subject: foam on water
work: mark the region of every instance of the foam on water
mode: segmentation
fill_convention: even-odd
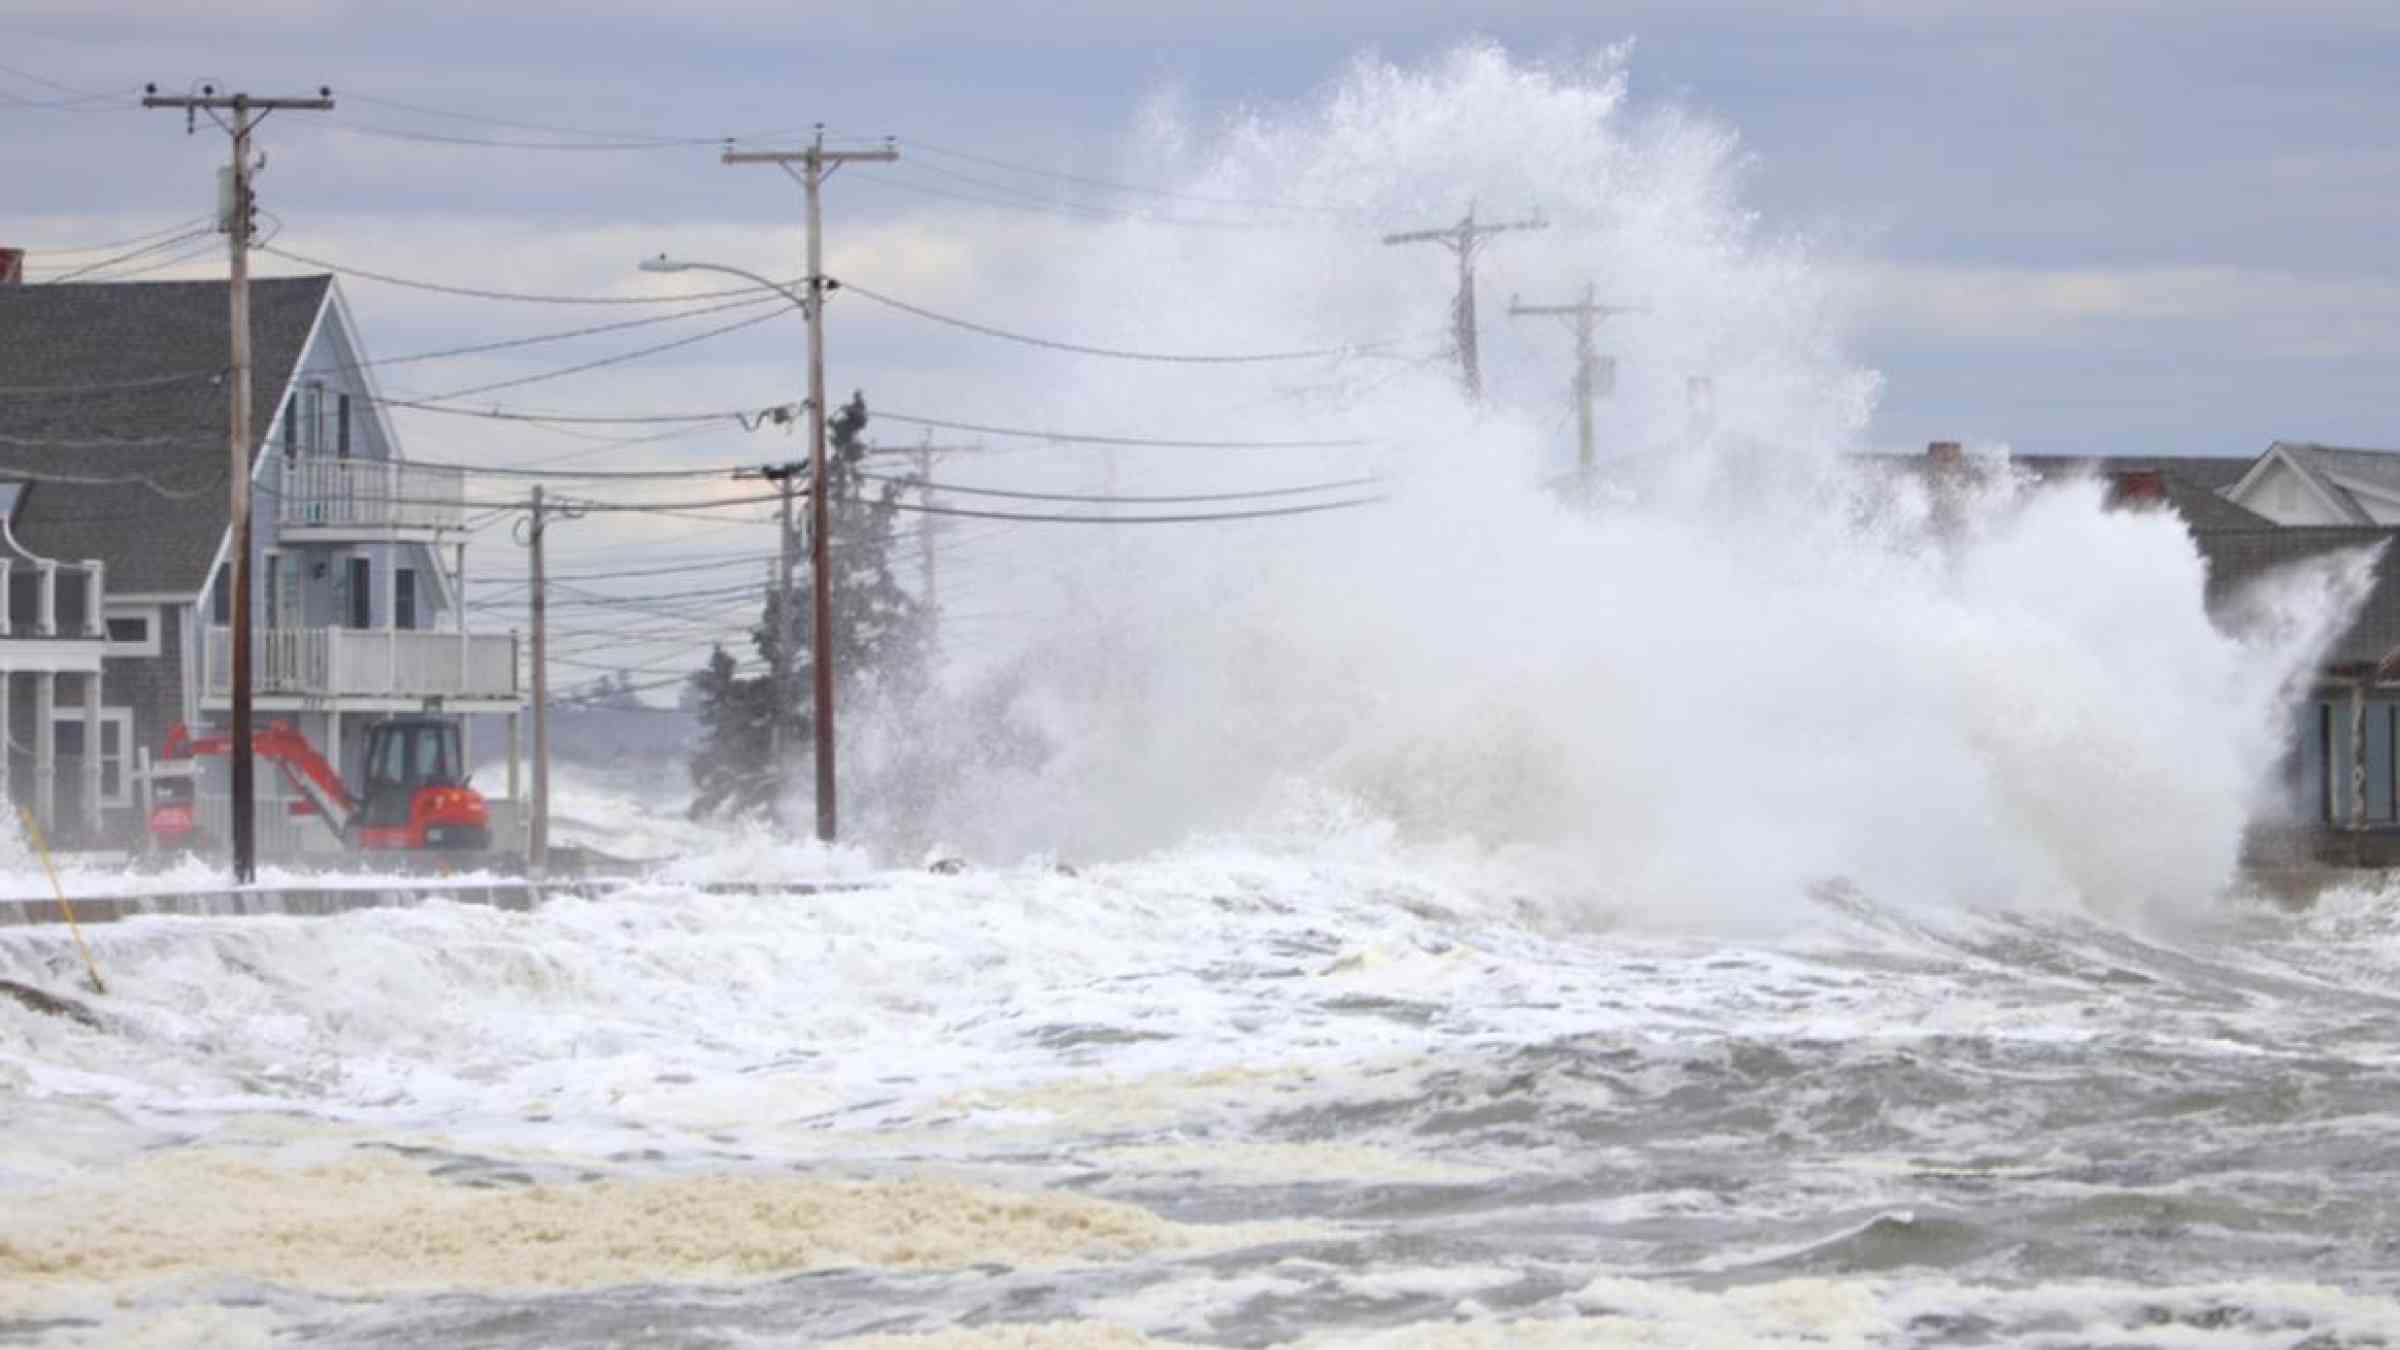
[[[1355,356],[1303,374],[1069,374],[1041,394],[1086,424],[1368,441],[1272,456],[1124,454],[1119,491],[1194,492],[1378,471],[1392,499],[1377,509],[1181,534],[1105,530],[1015,558],[1033,635],[981,705],[1048,753],[974,759],[920,817],[873,793],[888,726],[853,739],[869,848],[833,850],[693,825],[621,785],[562,786],[582,839],[679,857],[625,892],[513,914],[441,902],[316,920],[140,919],[90,933],[111,990],[87,1024],[0,1004],[0,1336],[47,1343],[227,1342],[792,1344],[927,1331],[926,1346],[1236,1344],[2370,1344],[2390,1334],[2400,1071],[2395,900],[2365,891],[2298,918],[2221,896],[2278,737],[2278,699],[2356,594],[2355,559],[2284,578],[2252,598],[2265,642],[2228,638],[2202,612],[2200,559],[2171,517],[2104,511],[2096,484],[1935,494],[1849,459],[1875,383],[1841,356],[1838,302],[1797,242],[1769,237],[1738,205],[1734,140],[1699,117],[1635,111],[1622,58],[1535,68],[1478,45],[1416,69],[1359,62],[1316,102],[1203,132],[1155,117],[1146,166],[1206,195],[1350,203],[1399,221],[1541,203],[1552,225],[1494,249],[1488,292],[1638,288],[1597,509],[1555,502],[1547,386],[1495,356],[1490,402],[1470,410],[1440,363]],[[1334,217],[1262,238],[1136,223],[1096,233],[1049,320],[1172,350],[1288,349],[1424,327],[1441,270]],[[0,930],[0,976],[74,997],[79,960],[63,933]],[[831,878],[861,889],[725,896],[705,883]],[[961,875],[882,870],[937,844],[985,861]],[[1079,490],[1092,464],[1039,454],[1011,462]],[[1687,416],[1687,375],[1716,380],[1712,415]],[[146,884],[82,868],[71,887]]]

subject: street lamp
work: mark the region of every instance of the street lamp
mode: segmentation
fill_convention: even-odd
[[[666,273],[700,270],[735,275],[777,292],[800,308],[809,321],[809,406],[811,429],[811,524],[813,703],[817,836],[822,843],[834,842],[837,824],[829,553],[829,499],[824,406],[821,293],[830,286],[816,274],[813,255],[810,288],[816,294],[804,296],[760,274],[731,266],[672,259],[663,254],[639,263],[642,271]],[[778,602],[781,632],[777,648],[782,667],[777,677],[779,710],[773,729],[779,777],[782,772],[781,707],[789,707],[793,628],[789,605],[791,558],[791,476],[788,468],[782,473],[783,503],[781,554],[783,561],[782,590]]]

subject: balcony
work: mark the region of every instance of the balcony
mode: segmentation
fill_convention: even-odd
[[[435,698],[449,702],[514,704],[520,697],[515,635],[381,629],[289,628],[260,631],[252,637],[252,686],[255,700],[293,700],[303,705],[338,701],[395,707],[414,706]],[[228,628],[212,627],[207,632],[206,698],[217,703],[231,698],[232,639]]]
[[[333,542],[401,538],[428,538],[436,531],[460,528],[464,513],[464,474],[456,469],[416,465],[400,460],[278,456],[275,517],[280,537],[297,542]]]
[[[71,564],[42,559],[0,557],[0,643],[7,644],[0,670],[97,670],[100,653],[106,641],[104,612],[105,567],[100,563]]]

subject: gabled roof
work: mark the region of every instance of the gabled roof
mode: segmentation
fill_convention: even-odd
[[[16,538],[38,554],[69,561],[98,557],[107,563],[112,592],[193,593],[201,589],[228,525],[230,470],[227,397],[231,351],[228,284],[220,281],[0,286],[0,477],[22,475],[37,480],[17,515]],[[252,281],[252,429],[261,444],[331,291],[330,276]],[[143,478],[152,483],[75,483],[38,480],[59,476],[99,479]]]

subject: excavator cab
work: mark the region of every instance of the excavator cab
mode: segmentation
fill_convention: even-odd
[[[365,848],[480,850],[490,847],[488,808],[482,797],[468,786],[461,727],[452,719],[421,716],[388,718],[369,725],[366,736],[364,775],[354,830],[354,843]]]

